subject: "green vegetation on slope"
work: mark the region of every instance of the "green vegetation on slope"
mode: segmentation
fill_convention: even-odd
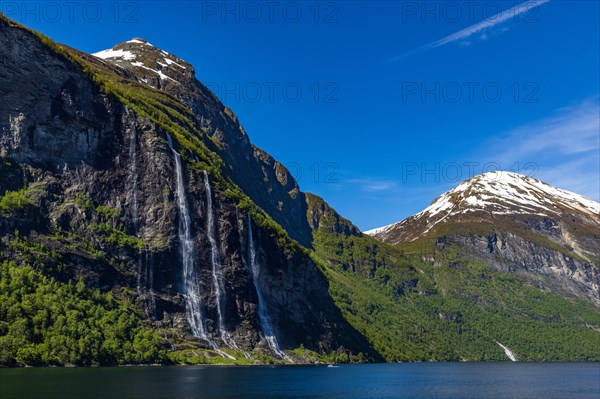
[[[153,363],[165,361],[165,353],[157,347],[160,340],[156,333],[142,324],[131,303],[124,299],[115,299],[112,294],[86,288],[82,280],[75,283],[62,283],[37,271],[31,266],[4,261],[0,265],[0,365],[88,365],[97,364],[104,365],[134,363]]]
[[[0,194],[0,228],[4,229],[0,242],[0,261],[5,261],[0,279],[3,307],[0,313],[0,365],[14,365],[115,364],[160,362],[167,363],[228,363],[215,352],[184,342],[190,337],[182,338],[167,356],[161,348],[167,339],[141,321],[144,316],[138,299],[130,289],[125,288],[106,293],[85,289],[83,281],[76,278],[94,268],[105,268],[133,281],[132,271],[119,258],[119,254],[136,253],[147,246],[141,240],[126,233],[120,211],[94,202],[85,192],[68,193],[63,196],[48,195],[40,202],[40,181],[21,189]],[[210,150],[211,139],[199,126],[193,114],[183,103],[163,92],[122,76],[122,72],[95,58],[54,42],[43,35],[10,21],[0,14],[0,23],[6,23],[30,33],[53,52],[82,70],[102,91],[132,109],[138,117],[147,118],[158,127],[158,132],[168,132],[174,139],[176,147],[186,162],[186,168],[197,177],[207,170],[216,191],[245,212],[251,213],[254,221],[279,241],[283,249],[289,254],[305,250],[278,224],[231,181],[221,174],[223,163],[216,153]],[[46,207],[49,203],[77,215],[76,223],[63,229],[49,222]],[[4,182],[4,169],[19,167],[6,160],[0,158],[0,181],[3,187],[13,187]],[[255,358],[267,363],[277,361],[268,355],[256,354]],[[236,355],[242,358],[234,364],[249,364],[241,353]],[[49,316],[39,325],[37,318],[42,313]],[[34,216],[40,216],[35,225],[30,221]],[[15,220],[22,215],[28,216],[27,220]],[[14,183],[21,188],[26,182]],[[23,273],[27,278],[17,279]]]
[[[506,360],[496,340],[510,347],[521,360],[600,360],[600,315],[587,303],[568,300],[525,286],[517,276],[490,271],[486,266],[457,256],[433,266],[359,233],[357,229],[326,206],[322,200],[311,197],[310,211],[319,208],[315,229],[313,257],[329,280],[331,294],[349,322],[369,339],[375,348],[388,360]],[[77,232],[53,231],[44,236],[7,238],[6,250],[19,254],[20,264],[4,260],[0,269],[0,364],[18,365],[65,364],[110,364],[164,362],[169,361],[161,349],[162,339],[140,320],[141,311],[128,302],[125,292],[104,293],[86,288],[81,281],[62,281],[58,276],[68,267],[60,261],[67,251],[76,250],[84,257],[118,267],[109,255]],[[250,212],[257,223],[278,238],[288,252],[304,251],[287,233],[235,185],[221,175],[222,161],[210,148],[211,140],[198,126],[191,112],[173,97],[124,77],[99,60],[55,43],[42,35],[32,32],[44,44],[79,67],[104,91],[130,107],[138,116],[147,118],[175,138],[188,167],[198,174],[208,169],[219,193],[235,202],[243,211]],[[116,210],[75,199],[76,205],[92,212],[97,220],[87,231],[104,243],[117,247],[139,248],[143,243],[123,233]],[[6,218],[32,207],[31,189],[7,192],[0,201],[0,214]],[[190,363],[221,361],[217,358],[196,354],[196,349],[182,345],[168,356],[172,361]],[[331,354],[331,360],[344,361],[343,355]],[[201,162],[194,162],[189,151],[201,158]]]
[[[8,217],[12,216],[14,212],[21,210],[30,204],[30,200],[26,195],[26,190],[21,190],[13,192],[6,192],[4,196],[0,197],[0,216],[4,217]]]
[[[504,344],[516,353],[519,360],[560,360],[583,361],[600,360],[600,314],[593,306],[582,300],[569,300],[526,285],[517,274],[493,271],[484,264],[461,256],[458,248],[447,249],[443,256],[433,256],[437,261],[435,266],[362,234],[339,234],[340,226],[331,223],[337,218],[329,216],[321,219],[320,227],[314,231],[315,258],[330,282],[330,292],[345,317],[355,328],[366,336],[387,361],[444,360],[508,360],[497,342]]]

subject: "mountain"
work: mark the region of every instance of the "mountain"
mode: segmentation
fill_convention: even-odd
[[[563,289],[563,279],[548,274],[546,286],[533,286],[528,276],[463,256],[463,242],[439,241],[446,254],[435,261],[367,236],[318,196],[302,192],[286,167],[253,144],[235,114],[196,78],[196,70],[188,63],[138,37],[93,55],[69,48],[0,15],[0,276],[0,366],[46,365],[185,364],[211,363],[242,364],[440,360],[506,360],[505,346],[520,360],[599,360],[600,315],[588,296]],[[575,250],[556,243],[558,253],[578,251],[587,257],[595,248],[582,237]]]
[[[526,276],[532,284],[544,289],[574,294],[588,299],[600,307],[600,204],[583,196],[556,188],[534,178],[508,172],[491,172],[473,177],[435,199],[427,209],[398,223],[372,230],[365,233],[387,243],[409,250],[428,248],[428,243],[435,241],[436,248],[441,250],[452,243],[458,244],[468,255],[482,260],[499,270],[520,273]]]
[[[365,339],[343,319],[328,292],[326,280],[299,241],[310,247],[310,229],[306,217],[307,203],[287,170],[251,143],[234,114],[194,78],[192,66],[138,39],[117,46],[98,58],[58,44],[5,18],[0,20],[0,39],[3,55],[0,65],[0,107],[1,203],[0,238],[6,276],[23,272],[19,265],[26,265],[28,278],[41,282],[24,288],[35,307],[22,309],[24,299],[7,285],[4,300],[19,311],[3,313],[3,363],[33,364],[153,362],[165,360],[167,351],[171,361],[244,361],[246,354],[255,361],[266,359],[288,362],[280,348],[303,348],[327,354],[338,350],[377,358]],[[43,327],[31,318],[41,312],[54,321],[65,309],[45,307],[50,301],[38,302],[46,283],[65,287],[60,296],[74,302],[79,297],[69,290],[71,282],[82,282],[82,297],[92,297],[102,313],[113,311],[105,294],[118,299],[118,305],[127,308],[131,323],[105,337],[95,320],[85,328],[71,325],[60,330],[56,323]],[[141,344],[122,353],[115,343],[134,341],[139,334]],[[92,345],[84,345],[78,329],[94,337]],[[72,355],[57,354],[60,339]],[[22,321],[28,333],[15,328]],[[75,320],[90,318],[79,312]],[[148,70],[162,67],[162,74]],[[156,345],[161,351],[147,349]]]

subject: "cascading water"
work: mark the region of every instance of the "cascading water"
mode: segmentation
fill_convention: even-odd
[[[134,233],[137,237],[138,231],[138,186],[137,163],[137,127],[133,126],[131,130],[131,135],[129,141],[129,159],[130,161],[129,176],[132,200],[132,217]],[[140,248],[138,256],[137,291],[138,295],[141,293],[142,283],[142,275],[144,275],[142,257],[142,251]]]
[[[151,315],[152,319],[156,319],[156,304],[154,290],[154,261],[153,254],[150,248],[147,245],[145,249],[146,254],[145,258],[146,260],[145,264],[146,280],[146,287],[149,291],[150,294],[149,313]]]
[[[171,136],[167,133],[168,144],[174,156],[176,169],[176,180],[177,186],[176,191],[178,210],[179,208],[179,219],[178,232],[181,250],[183,269],[184,284],[186,293],[186,304],[187,318],[194,336],[207,340],[211,346],[217,346],[208,339],[205,328],[201,297],[196,279],[195,258],[195,251],[194,244],[191,233],[191,220],[185,192],[185,188],[182,169],[182,163],[180,155],[174,148]]]
[[[132,216],[135,233],[137,234],[138,230],[138,185],[137,162],[137,129],[135,125],[132,129],[132,132],[129,145],[129,152],[130,166],[129,175],[131,182],[133,203],[132,201]]]
[[[289,358],[280,348],[266,308],[266,304],[264,300],[260,286],[260,265],[257,264],[256,259],[256,255],[253,240],[251,218],[250,214],[248,214],[248,251],[249,265],[258,300],[258,311],[259,321],[266,341],[270,349],[278,356],[284,359],[292,361]]]
[[[224,313],[225,291],[221,264],[218,247],[215,235],[216,228],[213,210],[212,195],[212,191],[208,175],[205,169],[204,174],[204,180],[207,202],[207,215],[206,230],[211,249],[211,260],[213,281],[215,289],[215,294],[216,300],[218,321],[217,324],[219,335],[225,344],[233,349],[240,350],[226,330],[224,324]]]
[[[517,360],[515,354],[507,347],[499,342],[496,342],[504,351],[506,355],[511,361],[516,362]]]
[[[187,318],[194,336],[201,338],[207,341],[210,348],[218,352],[221,356],[236,360],[235,358],[221,351],[215,343],[208,336],[206,332],[204,315],[202,305],[202,298],[199,291],[199,285],[197,281],[197,274],[195,262],[195,248],[191,232],[191,219],[188,207],[183,176],[181,155],[174,149],[171,136],[167,133],[168,144],[173,154],[175,159],[177,186],[176,190],[179,213],[179,221],[178,232],[180,243],[183,268],[184,283],[186,294],[186,308]]]

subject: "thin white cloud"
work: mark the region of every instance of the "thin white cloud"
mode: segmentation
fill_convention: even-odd
[[[394,181],[389,180],[385,180],[374,178],[363,178],[359,179],[351,179],[347,180],[347,183],[357,186],[363,191],[368,192],[388,192],[398,187],[398,183]]]
[[[514,129],[486,142],[477,158],[500,165],[503,169],[507,169],[516,164],[521,168],[529,164],[537,167],[534,177],[564,189],[576,192],[598,201],[600,196],[600,96],[581,102],[575,106],[559,109],[553,116]],[[526,175],[534,169],[520,171]]]
[[[528,0],[511,8],[494,15],[480,22],[438,40],[396,57],[391,61],[397,61],[422,52],[440,47],[455,42],[464,42],[470,44],[469,40],[472,36],[481,32],[479,39],[484,41],[490,38],[487,32],[492,28],[507,21],[542,5],[551,0]],[[508,30],[503,28],[503,31]]]

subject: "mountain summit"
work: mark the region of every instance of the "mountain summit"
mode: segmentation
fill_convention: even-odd
[[[495,171],[475,176],[463,182],[453,189],[439,196],[424,210],[400,222],[365,232],[367,234],[391,243],[399,243],[414,240],[429,233],[441,224],[476,218],[481,218],[485,224],[485,219],[506,216],[528,215],[551,218],[572,217],[585,224],[600,226],[600,203],[594,201],[581,195],[557,188],[534,178],[519,174],[505,171]]]
[[[387,243],[406,249],[429,248],[430,243],[435,243],[436,252],[456,246],[470,257],[481,260],[501,270],[518,272],[526,276],[533,285],[576,294],[589,299],[600,307],[600,204],[581,195],[557,188],[534,178],[510,172],[498,171],[475,176],[435,199],[426,209],[400,222],[366,232],[370,235]]]
[[[138,38],[134,38],[126,42],[120,43],[109,49],[91,54],[99,58],[115,64],[134,73],[138,80],[152,87],[160,89],[165,89],[172,85],[178,85],[182,86],[189,85],[196,75],[192,65],[177,57],[153,45],[144,39]]]
[[[215,94],[196,78],[194,69],[189,63],[174,55],[154,46],[144,39],[135,38],[126,42],[118,44],[110,49],[94,53],[94,57],[102,60],[110,65],[116,65],[119,71],[143,84],[160,90],[172,96],[184,104],[192,111],[195,121],[210,138],[209,146],[212,151],[216,152],[225,164],[223,173],[234,182],[262,208],[268,212],[293,238],[305,246],[310,248],[312,239],[311,229],[306,219],[307,206],[305,197],[294,178],[283,165],[261,149],[253,145],[235,113],[221,102]]]

